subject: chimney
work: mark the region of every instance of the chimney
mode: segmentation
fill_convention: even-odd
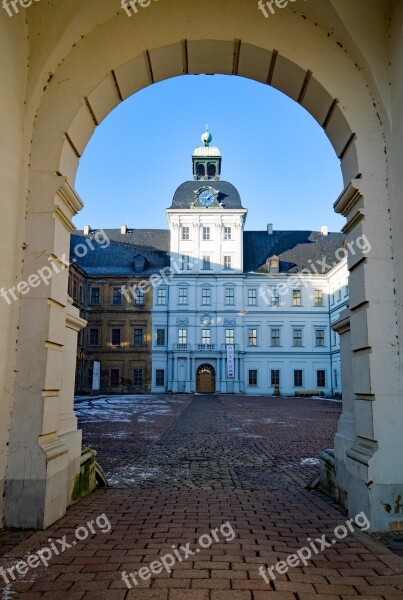
[[[273,235],[273,224],[271,223],[270,222],[267,226],[267,232],[269,236]]]
[[[127,225],[122,225],[121,228],[121,235],[126,235],[127,233]]]
[[[328,236],[328,227],[327,225],[323,225],[321,228],[321,235],[326,236]]]
[[[91,229],[90,225],[85,225],[84,228],[84,235],[88,236],[90,234],[91,230]]]

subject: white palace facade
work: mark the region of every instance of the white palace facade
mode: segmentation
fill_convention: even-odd
[[[156,393],[172,392],[237,393],[256,395],[291,395],[308,390],[329,396],[341,395],[342,390],[339,339],[330,327],[348,303],[348,274],[344,246],[344,234],[329,233],[324,226],[321,232],[303,231],[275,231],[270,224],[264,231],[245,231],[247,209],[243,207],[239,193],[232,184],[221,180],[221,154],[218,148],[210,145],[212,137],[208,132],[201,137],[205,145],[195,149],[193,156],[193,180],[183,183],[177,190],[167,214],[170,234],[170,255],[172,276],[169,282],[154,289],[152,316],[152,391]]]

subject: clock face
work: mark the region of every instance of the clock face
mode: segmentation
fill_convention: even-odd
[[[199,202],[205,206],[206,207],[208,207],[214,204],[215,198],[215,196],[212,190],[208,189],[206,189],[201,192],[198,197]]]

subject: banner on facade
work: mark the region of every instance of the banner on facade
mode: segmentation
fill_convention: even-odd
[[[230,378],[234,378],[235,376],[235,366],[234,349],[234,345],[232,344],[228,344],[227,347],[227,377]]]
[[[92,392],[99,392],[100,390],[100,362],[94,360],[93,365],[93,369],[92,388]]]

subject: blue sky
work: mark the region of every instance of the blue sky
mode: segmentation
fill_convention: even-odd
[[[187,76],[171,79],[146,88],[119,105],[99,126],[90,141],[80,162],[75,188],[86,205],[73,222],[79,230],[87,223],[94,228],[114,228],[126,223],[130,228],[167,228],[165,210],[170,204],[176,188],[184,181],[192,179],[191,156],[195,147],[201,144],[200,137],[207,122],[213,137],[213,144],[219,147],[223,155],[222,178],[234,184],[240,193],[243,204],[249,210],[246,226],[250,230],[263,230],[269,222],[277,229],[319,230],[326,223],[331,231],[340,231],[345,219],[334,213],[332,206],[343,188],[340,163],[322,129],[303,108],[273,88],[243,78],[216,75],[212,76]]]

